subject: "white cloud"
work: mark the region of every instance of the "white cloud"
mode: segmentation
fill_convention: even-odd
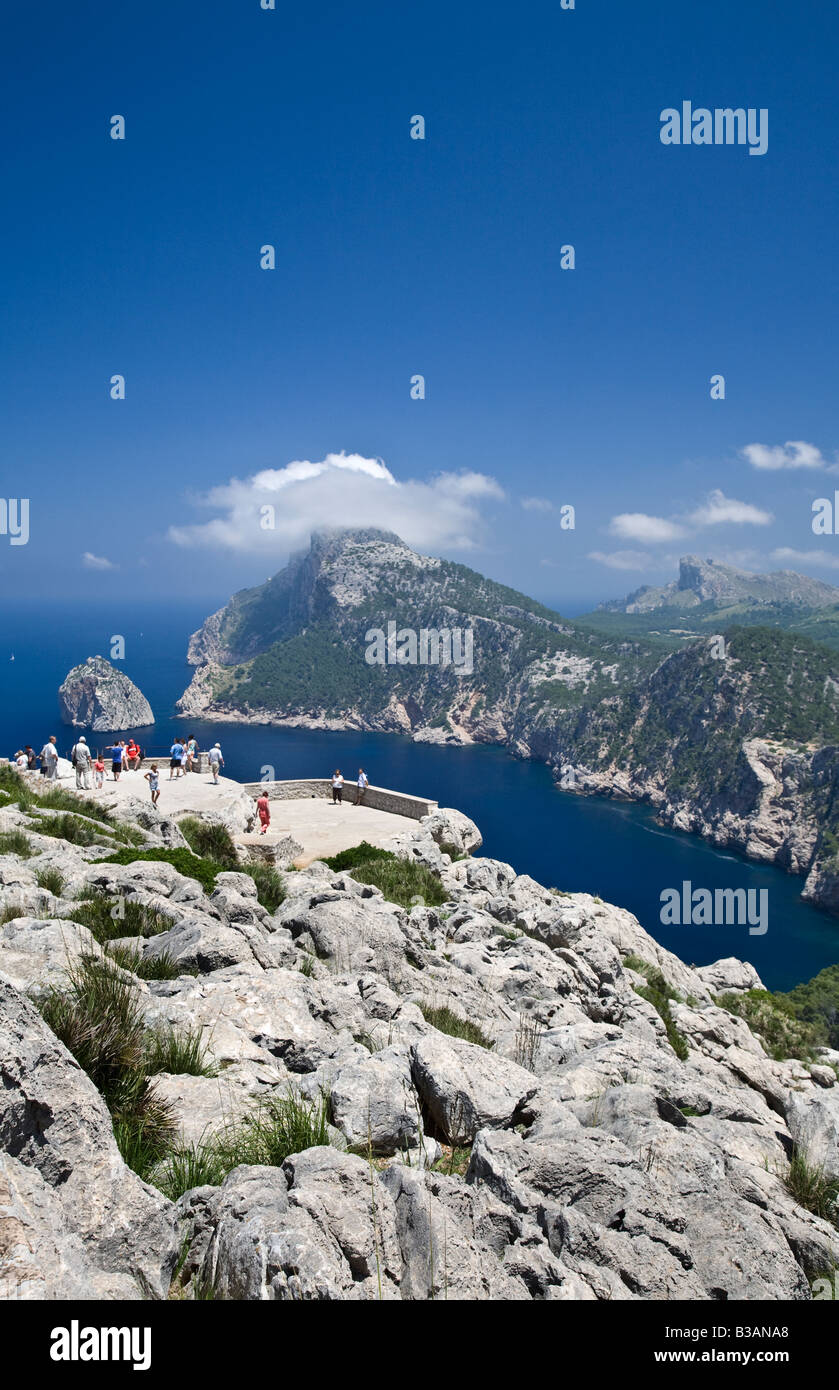
[[[644,552],[628,550],[623,550],[607,553],[597,551],[589,552],[587,558],[612,569],[621,570],[635,570],[640,571],[651,567],[658,568],[659,566],[652,556]]]
[[[554,509],[553,504],[550,500],[535,496],[521,498],[521,505],[524,510],[551,513]]]
[[[82,556],[82,563],[85,568],[100,571],[112,570],[118,568],[115,564],[105,557],[96,556],[90,552],[84,552]]]
[[[784,445],[769,446],[757,443],[749,444],[740,450],[740,454],[756,469],[767,471],[776,471],[786,469],[815,468],[819,469],[827,467],[827,462],[817,447],[804,441],[787,441]]]
[[[611,533],[623,539],[648,543],[665,542],[680,539],[686,534],[682,526],[672,521],[642,513],[625,513],[614,516],[611,520],[609,528]]]
[[[405,541],[420,548],[474,549],[481,541],[485,530],[484,503],[503,500],[505,494],[494,478],[472,471],[442,472],[429,481],[397,480],[382,460],[341,452],[328,454],[322,461],[297,460],[280,469],[267,469],[244,479],[234,478],[198,499],[198,503],[222,514],[204,523],[169,528],[168,537],[183,547],[212,546],[222,550],[268,552],[276,559],[304,545],[313,531],[321,527],[376,527],[396,532]],[[264,526],[264,507],[273,507],[273,526]]]
[[[816,550],[801,551],[786,547],[777,549],[772,552],[772,559],[783,564],[797,564],[810,565],[833,569],[839,569],[839,555],[833,552]]]
[[[768,525],[773,519],[772,514],[762,510],[751,504],[726,497],[720,489],[715,489],[710,493],[706,502],[689,515],[688,520],[699,527],[728,523],[762,525]]]

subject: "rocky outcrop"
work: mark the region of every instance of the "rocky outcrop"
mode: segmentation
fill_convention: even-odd
[[[14,1285],[18,1298],[128,1298],[165,1297],[177,1253],[177,1240],[169,1203],[127,1168],[120,1157],[105,1104],[91,1081],[43,1022],[35,1007],[0,973],[0,1286]],[[0,949],[0,969],[4,963],[5,942]]]
[[[63,722],[76,727],[90,728],[98,732],[120,731],[148,726],[155,722],[150,705],[134,683],[123,673],[117,670],[104,658],[96,656],[73,668],[66,677],[59,690],[59,703]]]
[[[247,873],[220,873],[210,894],[167,862],[97,863],[98,848],[35,842],[31,859],[0,856],[0,908],[13,907],[0,939],[0,1268],[30,1297],[163,1295],[180,1251],[179,1296],[272,1300],[808,1300],[810,1280],[837,1263],[837,1227],[799,1205],[785,1181],[794,1150],[839,1173],[837,1054],[825,1051],[818,1066],[773,1059],[744,1021],[715,1004],[715,993],[760,984],[749,965],[728,959],[697,972],[660,947],[628,912],[586,895],[552,892],[500,860],[452,857],[442,846],[475,843],[479,833],[465,818],[442,809],[399,839],[397,853],[431,868],[444,888],[444,905],[401,908],[372,887],[318,863],[285,876],[286,901],[269,913]],[[162,979],[125,974],[149,1030],[185,1030],[202,1041],[212,1074],[163,1073],[154,1079],[183,1144],[203,1145],[285,1097],[326,1109],[322,1140],[272,1164],[229,1161],[211,1183],[190,1187],[174,1205],[124,1167],[102,1098],[30,1002],[63,982],[79,956],[103,949],[71,919],[82,893],[96,890],[155,910],[158,934],[122,940],[144,960],[169,959]],[[660,971],[672,991],[670,1031],[642,988],[645,970]],[[56,894],[38,886],[39,870],[61,865],[65,881]]]

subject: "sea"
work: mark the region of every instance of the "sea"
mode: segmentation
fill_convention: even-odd
[[[165,756],[175,734],[194,734],[202,748],[221,742],[227,775],[243,781],[258,780],[269,767],[277,779],[329,776],[336,766],[351,777],[362,764],[372,783],[437,800],[441,806],[456,806],[477,822],[485,839],[481,853],[500,859],[548,886],[570,892],[585,891],[628,909],[661,944],[690,964],[703,965],[728,955],[751,961],[769,989],[788,989],[839,960],[839,920],[801,901],[802,879],[715,849],[699,839],[658,826],[651,809],[558,791],[545,765],[515,759],[502,749],[482,746],[465,748],[416,744],[406,737],[366,733],[317,731],[185,720],[173,708],[192,676],[186,657],[189,636],[224,598],[217,601],[69,603],[0,599],[0,755],[11,756],[27,742],[38,750],[53,732],[65,755],[78,734],[59,722],[57,690],[70,668],[92,655],[111,656],[114,638],[123,638],[125,655],[117,664],[145,693],[157,718],[153,727],[131,731],[147,752]],[[748,925],[663,925],[662,894],[688,882],[692,888],[766,890],[767,932],[753,935]],[[92,746],[104,746],[110,737],[86,731]]]

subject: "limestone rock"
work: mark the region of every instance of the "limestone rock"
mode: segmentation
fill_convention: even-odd
[[[96,656],[73,668],[66,677],[59,690],[59,702],[63,722],[72,726],[90,728],[98,732],[111,732],[152,725],[155,721],[150,705],[134,683],[123,673],[117,670],[104,658]]]

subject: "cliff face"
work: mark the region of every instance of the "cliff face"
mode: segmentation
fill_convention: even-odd
[[[186,714],[321,727],[345,727],[410,733],[417,739],[439,742],[507,741],[522,710],[551,699],[574,708],[595,690],[617,690],[653,665],[645,644],[615,642],[581,628],[531,600],[460,565],[418,554],[390,533],[372,530],[315,535],[309,553],[297,558],[267,584],[238,594],[191,638],[188,657],[198,668],[178,707]],[[422,633],[451,633],[450,659],[423,660]],[[383,633],[380,661],[369,661],[370,631]]]
[[[63,722],[76,727],[88,727],[98,732],[109,732],[147,726],[154,723],[154,716],[148,702],[134,683],[101,656],[90,658],[70,671],[59,689],[59,703]]]
[[[116,841],[83,847],[40,832],[37,812],[5,765],[0,830],[27,834],[30,855],[6,854],[0,893],[0,1133],[0,1219],[15,1233],[3,1274],[14,1296],[34,1298],[317,1300],[811,1300],[810,1283],[839,1261],[839,1232],[794,1199],[786,1183],[794,1146],[831,1179],[839,1175],[839,1053],[820,1048],[813,1063],[772,1055],[746,1021],[716,1004],[714,993],[761,986],[753,968],[730,959],[695,971],[656,944],[629,912],[586,895],[549,890],[500,860],[449,856],[481,841],[476,826],[444,808],[393,839],[393,873],[424,873],[437,890],[405,910],[370,883],[317,863],[285,877],[285,900],[268,911],[253,878],[171,850],[181,839],[177,826],[146,805],[120,809],[158,858],[114,863]],[[298,1109],[294,1139],[283,1149],[279,1123],[268,1148],[254,1147],[260,1116],[286,1114],[291,1100]],[[114,1083],[114,1068],[147,1081],[137,1112]],[[124,929],[145,933],[114,942],[109,908],[116,897],[129,907]],[[126,1142],[154,1115],[156,1149]],[[120,990],[99,988],[92,1020],[88,984],[113,974]],[[108,1028],[127,1028],[134,1043],[116,1055]],[[170,1038],[165,1069],[145,1044]],[[118,828],[111,818],[98,822],[104,839]]]
[[[839,800],[839,699],[831,671],[833,658],[800,635],[746,629],[729,633],[725,657],[720,659],[718,639],[700,642],[666,659],[639,689],[581,712],[575,719],[546,719],[539,728],[523,731],[524,750],[547,759],[565,789],[649,802],[665,825],[699,834],[716,844],[806,876],[803,896],[835,911],[839,904]]]

